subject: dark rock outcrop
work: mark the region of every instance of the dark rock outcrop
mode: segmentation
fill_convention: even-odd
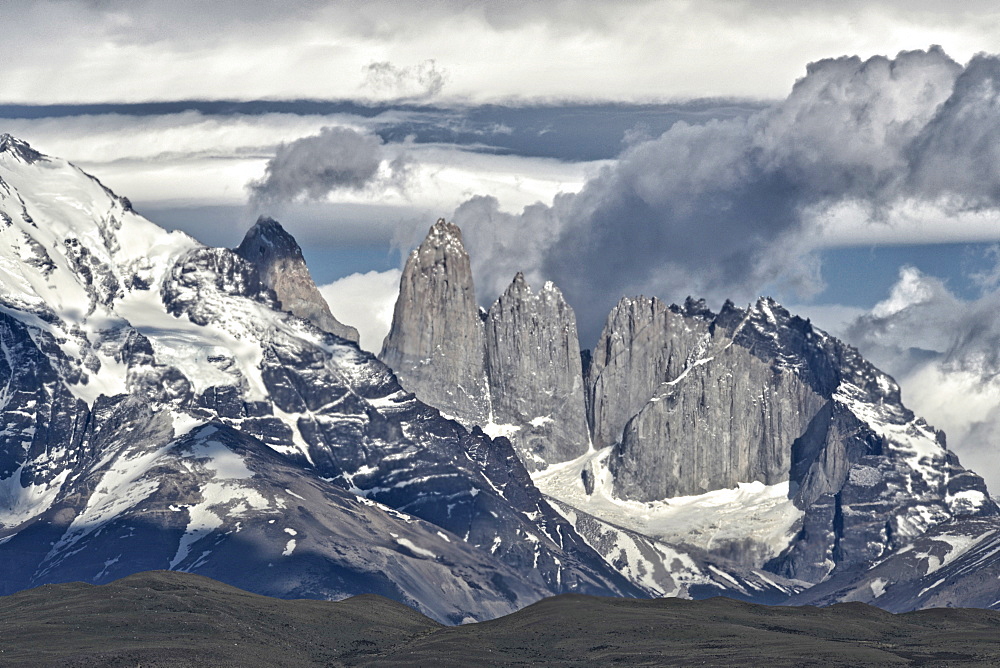
[[[274,291],[282,309],[312,322],[319,327],[349,341],[358,342],[359,334],[355,328],[342,323],[334,317],[312,278],[298,244],[292,236],[286,232],[278,222],[270,218],[260,217],[254,226],[250,229],[235,252],[256,267],[263,285]]]

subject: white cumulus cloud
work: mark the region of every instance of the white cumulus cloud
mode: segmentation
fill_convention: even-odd
[[[378,354],[391,326],[395,302],[398,295],[401,271],[397,269],[380,272],[372,271],[365,273],[356,273],[319,287],[321,293],[329,305],[333,314],[341,321],[358,329],[360,338],[359,344],[362,349]]]
[[[1000,494],[1000,473],[995,465],[1000,452],[1000,290],[987,290],[978,299],[964,300],[956,297],[941,280],[910,267],[903,267],[890,295],[866,314],[859,317],[844,330],[844,337],[878,366],[895,377],[901,388],[904,403],[931,424],[946,431],[948,446],[958,454],[963,464],[984,476],[992,494]]]

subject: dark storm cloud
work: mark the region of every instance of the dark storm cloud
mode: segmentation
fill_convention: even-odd
[[[1000,199],[1000,60],[995,56],[980,55],[973,59],[958,78],[954,87],[954,92],[910,149],[913,166],[911,185],[914,191],[931,194],[958,194],[970,205],[991,206]]]
[[[594,335],[609,307],[623,295],[639,291],[677,300],[690,294],[747,301],[763,288],[779,286],[805,295],[821,286],[812,237],[821,232],[825,213],[848,204],[865,225],[893,224],[893,209],[902,202],[948,207],[952,211],[1000,207],[1000,162],[995,154],[1000,130],[998,108],[1000,60],[980,55],[964,69],[938,48],[899,54],[896,58],[838,58],[812,63],[784,101],[748,117],[713,121],[697,125],[678,123],[658,138],[629,147],[615,164],[591,179],[578,194],[559,197],[543,212],[536,207],[520,216],[500,219],[496,211],[487,214],[500,224],[498,232],[475,218],[484,214],[482,206],[465,206],[456,211],[455,220],[472,231],[465,236],[474,254],[495,255],[490,246],[522,244],[532,247],[524,258],[538,262],[521,268],[559,283],[576,309],[586,336]],[[481,266],[482,300],[490,300],[510,277]]]
[[[405,184],[408,167],[407,159],[402,154],[392,157],[378,136],[340,127],[325,127],[316,135],[302,138],[278,147],[275,155],[267,164],[264,177],[247,184],[252,204],[260,205],[293,201],[298,199],[319,200],[336,191],[359,191],[374,185],[401,187]],[[384,160],[387,164],[386,174],[381,171]]]

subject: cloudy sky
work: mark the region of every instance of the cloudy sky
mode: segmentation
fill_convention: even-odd
[[[336,314],[362,329],[363,346],[377,350],[389,316],[401,257],[439,216],[462,224],[473,259],[480,301],[488,305],[519,269],[532,281],[555,280],[577,311],[584,347],[595,341],[605,314],[620,296],[640,292],[678,301],[689,294],[745,302],[768,293],[855,344],[901,381],[906,402],[948,433],[962,460],[988,475],[1000,441],[1000,253],[1000,59],[1000,7],[992,2],[827,2],[520,0],[359,1],[13,0],[0,4],[5,49],[0,68],[0,130],[21,137],[43,152],[68,158],[132,201],[139,212],[167,227],[184,229],[207,244],[234,246],[259,213],[275,216],[297,237]]]

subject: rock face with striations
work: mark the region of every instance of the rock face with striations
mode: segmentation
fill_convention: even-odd
[[[327,303],[318,290],[311,276],[299,246],[293,237],[285,231],[277,221],[261,216],[247,234],[235,252],[258,268],[261,283],[275,292],[282,309],[312,322],[319,327],[342,338],[357,343],[359,339],[358,331],[353,327],[341,323],[332,314]]]
[[[668,346],[657,360],[686,355],[681,369],[667,369],[668,376],[624,429],[617,457],[613,459],[617,493],[624,497],[645,501],[691,495],[732,487],[741,482],[761,481],[769,486],[789,479],[792,467],[793,445],[825,403],[831,388],[822,386],[824,378],[810,385],[811,376],[804,378],[792,365],[784,365],[765,354],[755,356],[756,339],[747,346],[738,344],[744,331],[760,321],[766,326],[775,304],[762,300],[745,313],[728,303],[710,325],[700,315],[677,318],[673,324],[682,345]],[[693,343],[691,333],[702,331],[694,346],[682,344]]]
[[[504,429],[530,471],[575,458],[588,451],[589,439],[583,393],[583,379],[575,316],[559,290],[549,281],[535,294],[519,272],[506,291],[491,307],[486,318],[486,366],[492,400],[493,422]]]
[[[953,453],[946,451],[941,435],[901,404],[897,383],[862,358],[857,351],[786,311],[770,299],[762,299],[745,310],[727,303],[717,316],[692,307],[677,310],[673,330],[705,332],[687,355],[681,371],[670,370],[646,403],[626,424],[620,442],[612,448],[607,466],[617,498],[646,501],[701,494],[759,480],[766,485],[787,484],[790,497],[803,513],[800,530],[785,550],[767,565],[774,573],[816,583],[831,574],[869,565],[943,521],[998,514],[981,478],[961,467]]]
[[[661,383],[678,377],[699,347],[707,344],[709,323],[704,317],[705,309],[704,302],[689,300],[683,309],[668,305],[658,299],[641,296],[633,298],[623,298],[609,315],[599,340],[593,351],[587,386],[588,411],[595,447],[604,447],[620,442],[625,425],[650,399]]]
[[[463,246],[461,232],[458,227],[440,218],[430,229],[426,238],[409,256],[403,271],[391,329],[384,342],[379,358],[394,370],[401,384],[423,400],[466,425],[485,424],[489,413],[489,394],[485,371],[483,321],[476,299],[469,257]]]

